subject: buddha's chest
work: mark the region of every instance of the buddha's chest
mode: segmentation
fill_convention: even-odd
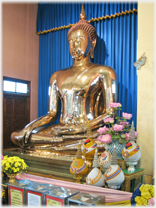
[[[64,71],[57,81],[57,85],[59,92],[61,95],[66,93],[73,94],[74,92],[75,96],[77,94],[81,96],[83,93],[83,97],[84,95],[90,88],[94,88],[95,89],[99,87],[99,77],[97,73],[91,69],[87,69],[89,68],[80,71],[77,71],[67,70],[65,74]]]

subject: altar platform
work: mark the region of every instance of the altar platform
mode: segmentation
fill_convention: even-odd
[[[51,178],[64,180],[74,182],[73,176],[70,173],[70,166],[74,158],[70,156],[66,155],[67,156],[61,156],[61,154],[53,154],[47,151],[46,150],[46,155],[40,154],[40,150],[34,152],[30,151],[21,152],[20,148],[14,148],[10,149],[7,149],[3,151],[3,155],[13,156],[17,156],[24,160],[27,165],[28,165],[27,172],[28,173],[40,176]]]
[[[10,149],[6,149],[3,151],[3,155],[13,156],[17,156],[24,160],[27,165],[28,165],[27,172],[27,173],[36,175],[50,178],[63,180],[73,182],[75,182],[75,180],[70,172],[70,168],[71,164],[75,158],[75,154],[74,156],[55,153],[48,151],[36,150],[34,151],[26,150],[22,153],[20,148],[14,148]],[[124,160],[120,159],[118,159],[118,163],[121,168],[124,169],[126,168]],[[86,176],[81,182],[85,183]],[[93,169],[89,166],[89,170]]]

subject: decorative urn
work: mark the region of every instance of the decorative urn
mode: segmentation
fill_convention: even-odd
[[[106,172],[106,170],[110,167],[111,163],[111,154],[109,150],[108,152],[108,146],[109,145],[105,144],[105,151],[100,155],[102,156],[100,156],[98,161],[99,161],[100,166],[102,166],[103,171]]]
[[[82,154],[86,156],[84,157],[94,157],[95,151],[95,150],[97,147],[97,143],[91,138],[90,138],[86,140],[82,146]]]
[[[134,130],[134,125],[132,121],[131,131],[130,129],[129,137],[129,141],[123,149],[122,152],[122,156],[124,160],[129,167],[128,168],[128,172],[134,172],[135,170],[135,164],[136,166],[138,162],[141,157],[141,153],[140,148],[135,141],[136,141],[135,131]]]
[[[70,172],[74,177],[76,179],[77,183],[80,183],[80,179],[81,181],[86,174],[87,174],[88,170],[88,168],[85,162],[82,158],[81,148],[81,144],[79,144],[77,152],[76,157],[72,163],[70,167]]]
[[[96,149],[93,162],[93,167],[94,167],[87,176],[86,179],[86,184],[89,185],[97,186],[101,187],[104,186],[104,176],[101,171],[98,167],[100,167],[100,165],[98,161],[97,149]]]
[[[137,165],[138,162],[141,157],[141,153],[140,148],[136,143],[135,141],[129,141],[123,149],[122,151],[122,155],[124,159],[124,160],[129,167],[128,166],[128,170],[129,172],[133,172],[135,171],[135,167],[133,166]]]
[[[83,154],[85,158],[88,165],[88,166],[92,166],[92,162],[94,158],[95,150],[98,149],[97,144],[92,138],[92,131],[89,123],[88,121],[87,130],[87,139],[86,139],[81,147],[82,154]]]
[[[124,174],[122,170],[118,164],[117,156],[116,152],[116,148],[114,147],[112,155],[111,164],[111,165],[105,173],[104,175],[105,179],[106,184],[107,183],[109,188],[115,189],[119,189],[124,180],[125,179]]]

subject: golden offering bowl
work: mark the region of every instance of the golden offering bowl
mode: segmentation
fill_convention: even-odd
[[[9,183],[12,184],[17,184],[15,177],[17,176],[17,173],[13,174],[10,174],[6,173],[9,178]]]

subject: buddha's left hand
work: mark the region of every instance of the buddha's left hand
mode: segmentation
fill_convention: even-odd
[[[77,125],[73,124],[67,124],[63,126],[61,126],[53,127],[53,129],[51,129],[59,135],[60,133],[60,135],[65,134],[73,134],[82,133],[86,133],[87,129],[87,125],[85,124],[75,124]]]

